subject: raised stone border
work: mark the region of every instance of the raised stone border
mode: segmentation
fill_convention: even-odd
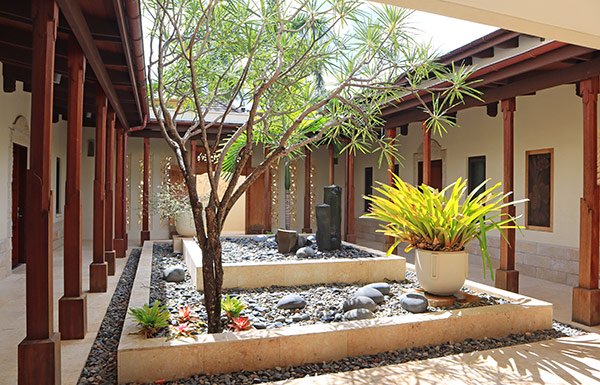
[[[147,339],[135,333],[138,329],[129,314],[126,318],[118,350],[119,383],[138,382],[153,382],[157,380],[170,380],[187,377],[199,373],[223,373],[244,370],[256,370],[340,359],[346,357],[450,342],[455,343],[471,338],[499,338],[511,334],[552,328],[552,304],[506,291],[467,281],[466,286],[474,290],[483,291],[511,301],[511,304],[496,305],[405,316],[302,326],[290,326],[278,329],[202,335],[192,338],[169,340],[162,338]],[[145,242],[132,292],[129,306],[140,307],[149,300],[153,242]],[[408,265],[412,271],[414,266]]]
[[[223,264],[224,271],[223,288],[255,288],[275,286],[289,286],[336,283],[361,283],[365,284],[388,280],[404,280],[406,271],[406,262],[405,258],[397,256],[386,257],[383,252],[355,245],[346,244],[378,256],[371,258],[294,260],[262,263],[258,262],[228,263]],[[202,253],[197,243],[192,239],[182,239],[183,255],[194,286],[198,290],[202,290],[203,286],[202,271]]]

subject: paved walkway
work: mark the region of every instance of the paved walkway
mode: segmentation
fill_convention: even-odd
[[[365,384],[505,384],[600,384],[600,335],[589,334],[582,337],[562,339],[512,347],[439,358],[390,366],[288,381],[284,384],[354,385]],[[25,336],[25,267],[20,265],[9,277],[0,280],[0,376],[0,384],[13,385],[17,383],[17,345]],[[88,293],[88,334],[84,340],[62,341],[62,384],[75,384],[83,367],[125,263],[123,258],[117,262],[117,274],[109,279],[109,289],[107,293]],[[521,293],[555,303],[555,318],[564,322],[570,322],[571,291],[570,287],[521,275]],[[62,296],[63,284],[62,249],[57,249],[54,254],[54,303]],[[85,243],[83,256],[84,270],[84,289],[88,290],[88,266],[91,261],[91,244]],[[483,282],[480,268],[471,265],[470,279]],[[55,328],[57,329],[57,306],[55,306]],[[600,333],[600,327],[586,329]]]

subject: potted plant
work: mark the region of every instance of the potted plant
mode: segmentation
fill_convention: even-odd
[[[416,248],[415,266],[418,279],[422,288],[427,292],[438,295],[451,295],[460,290],[467,276],[468,262],[468,254],[465,250],[465,245],[475,239],[479,240],[485,277],[486,267],[493,278],[493,269],[487,247],[487,233],[491,230],[498,230],[504,237],[503,229],[522,228],[516,224],[516,218],[503,211],[503,208],[525,201],[509,201],[510,193],[502,193],[499,183],[490,188],[485,189],[486,180],[473,191],[467,194],[467,180],[460,179],[440,191],[426,185],[419,187],[412,186],[395,175],[393,185],[380,184],[375,190],[377,195],[364,197],[371,202],[371,211],[363,216],[385,222],[380,231],[396,240],[387,252],[388,256],[402,242],[407,243],[406,252]]]
[[[183,183],[175,183],[169,182],[161,185],[158,193],[153,201],[153,207],[163,219],[173,219],[177,233],[182,236],[189,237],[194,237],[196,233],[195,225],[187,190]]]

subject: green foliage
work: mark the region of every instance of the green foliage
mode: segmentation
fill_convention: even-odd
[[[157,333],[161,329],[169,326],[169,322],[170,314],[166,307],[160,304],[160,301],[155,301],[151,307],[147,304],[145,304],[140,308],[130,308],[129,311],[136,321],[141,330],[146,337],[151,337]]]
[[[388,251],[388,256],[402,241],[407,243],[406,251],[416,248],[437,251],[459,251],[464,250],[465,245],[474,239],[479,239],[485,273],[486,266],[493,278],[493,271],[487,247],[487,233],[491,230],[498,230],[521,227],[516,224],[517,219],[502,211],[504,208],[524,201],[511,201],[507,199],[512,193],[503,194],[500,182],[485,190],[486,180],[467,196],[467,180],[460,179],[440,191],[426,185],[416,187],[405,182],[394,174],[394,185],[381,184],[375,190],[378,195],[364,197],[371,202],[371,212],[362,217],[372,218],[385,222],[378,231],[395,238],[395,242]]]
[[[226,314],[229,319],[234,319],[240,316],[241,312],[247,307],[243,302],[238,299],[234,297],[229,297],[231,296],[227,295],[221,300],[221,308]]]

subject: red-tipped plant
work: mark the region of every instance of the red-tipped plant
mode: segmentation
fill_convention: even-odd
[[[248,317],[240,316],[231,319],[232,323],[228,326],[230,327],[236,332],[244,331],[248,330],[252,328],[251,322]]]
[[[186,323],[191,321],[196,318],[193,314],[191,308],[188,304],[188,306],[184,306],[179,308],[178,313],[178,319],[180,323]]]

